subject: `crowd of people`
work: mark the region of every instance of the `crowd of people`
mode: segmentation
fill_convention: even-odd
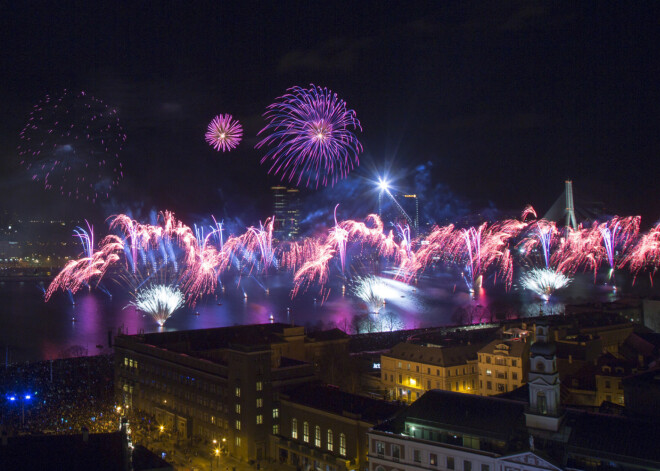
[[[12,433],[79,433],[84,426],[92,433],[116,431],[119,427],[119,422],[121,411],[117,409],[114,396],[114,362],[112,354],[95,356],[72,358],[8,365],[0,371],[0,426]]]

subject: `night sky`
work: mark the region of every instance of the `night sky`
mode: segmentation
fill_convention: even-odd
[[[292,86],[314,84],[331,88],[355,110],[364,130],[356,134],[364,146],[359,168],[336,187],[305,192],[306,215],[329,221],[333,206],[339,202],[346,216],[361,217],[377,209],[372,181],[386,169],[402,191],[422,194],[423,219],[441,221],[487,208],[494,213],[520,210],[531,203],[542,215],[562,193],[565,178],[573,179],[576,200],[597,201],[607,214],[642,214],[648,225],[660,217],[657,158],[660,153],[660,69],[658,31],[659,8],[657,2],[418,2],[357,1],[353,2],[38,2],[25,0],[4,8],[0,17],[1,99],[4,108],[0,128],[2,206],[17,211],[97,218],[124,211],[140,218],[153,211],[172,209],[188,224],[213,215],[247,225],[257,224],[273,211],[268,188],[277,182],[259,162],[265,151],[254,149],[266,106]],[[18,163],[19,134],[33,106],[47,94],[59,94],[64,89],[85,90],[116,109],[128,139],[121,154],[125,177],[109,198],[95,205],[82,204],[43,190]],[[246,135],[238,148],[229,153],[218,153],[203,140],[208,122],[219,113],[229,113],[241,121]]]

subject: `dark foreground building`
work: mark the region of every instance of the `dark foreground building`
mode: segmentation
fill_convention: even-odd
[[[279,393],[283,390],[315,379],[314,364],[319,356],[345,353],[349,339],[343,333],[331,331],[318,336],[306,335],[303,327],[275,323],[200,330],[117,336],[115,343],[115,385],[120,401],[126,405],[152,414],[165,433],[173,433],[180,441],[194,438],[215,439],[225,444],[229,453],[242,460],[259,460],[267,458],[269,437],[281,431]]]
[[[116,432],[91,434],[84,429],[81,434],[61,435],[32,435],[10,436],[3,432],[0,444],[0,471],[30,471],[55,470],[78,471],[173,471],[172,466],[141,446],[132,447],[125,428]]]

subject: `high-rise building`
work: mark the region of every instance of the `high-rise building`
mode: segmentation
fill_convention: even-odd
[[[273,192],[273,214],[275,219],[273,227],[273,237],[278,240],[287,240],[296,238],[299,230],[300,204],[300,199],[299,190],[295,188],[288,188],[284,186],[275,186],[270,188]]]

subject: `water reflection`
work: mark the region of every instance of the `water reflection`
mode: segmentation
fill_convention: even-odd
[[[566,304],[596,301],[609,302],[626,293],[653,294],[648,279],[639,279],[633,289],[619,275],[617,285],[627,287],[614,291],[611,286],[595,283],[592,275],[579,275],[568,289],[556,293],[547,303],[515,287],[509,292],[485,279],[483,287],[472,295],[459,283],[446,273],[420,278],[417,285],[408,285],[388,279],[383,281],[388,288],[384,306],[377,315],[369,314],[363,303],[344,288],[345,280],[339,278],[330,282],[323,294],[311,289],[291,300],[290,276],[272,276],[261,280],[251,277],[240,280],[224,279],[217,295],[206,298],[194,307],[177,310],[161,330],[151,317],[144,315],[128,304],[130,300],[122,292],[83,291],[75,296],[75,305],[71,304],[67,295],[60,293],[48,303],[43,303],[43,285],[27,282],[0,282],[0,347],[15,361],[55,358],[66,354],[67,349],[83,349],[92,354],[99,350],[108,351],[108,336],[122,332],[131,334],[150,332],[208,328],[254,323],[278,322],[303,325],[313,329],[337,327],[349,333],[385,331],[442,325],[489,322],[524,316],[563,314]]]

